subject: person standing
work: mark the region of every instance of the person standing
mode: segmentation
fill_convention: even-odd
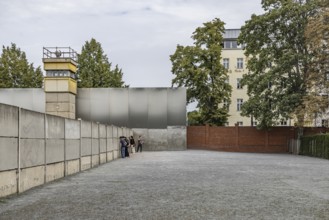
[[[121,150],[121,154],[122,158],[125,158],[125,152],[127,143],[126,142],[123,136],[120,137]]]
[[[133,136],[130,136],[130,141],[129,139],[131,148],[131,153],[134,154],[135,152],[135,142]]]
[[[125,153],[125,157],[129,157],[129,149],[128,151],[129,147],[129,141],[126,136],[125,138],[124,136],[124,141],[126,142]]]
[[[138,151],[139,153],[139,149],[141,153],[142,152],[142,148],[143,142],[141,135],[140,135],[138,139],[137,153]]]

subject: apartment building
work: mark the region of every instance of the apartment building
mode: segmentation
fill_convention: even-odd
[[[241,82],[240,82],[244,74],[245,74],[249,71],[246,68],[246,58],[244,54],[243,47],[237,43],[237,39],[240,33],[240,29],[226,29],[223,38],[224,38],[223,45],[222,55],[223,63],[224,67],[228,69],[229,77],[229,82],[232,87],[231,103],[229,107],[229,111],[228,126],[234,126],[236,123],[240,126],[247,126],[256,125],[252,118],[248,117],[243,117],[240,115],[241,111],[241,107],[244,102],[248,99],[247,90],[246,86],[242,87]]]
[[[237,40],[240,33],[240,29],[226,29],[223,38],[222,62],[224,67],[228,69],[229,82],[232,87],[231,103],[229,107],[229,115],[228,122],[227,126],[234,126],[236,123],[240,126],[257,126],[257,121],[250,117],[245,117],[241,116],[241,107],[244,102],[248,100],[247,89],[246,85],[243,88],[240,82],[244,74],[248,73],[246,66],[247,59],[244,54],[243,46],[238,44]],[[305,126],[315,126],[319,127],[323,126],[328,127],[329,109],[326,114],[320,114],[312,121],[306,121]],[[277,126],[294,126],[294,122],[293,118],[288,120],[284,120],[278,121]]]

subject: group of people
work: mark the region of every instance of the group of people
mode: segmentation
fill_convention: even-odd
[[[133,136],[130,136],[128,141],[128,138],[124,136],[120,136],[121,154],[121,156],[122,158],[129,157],[129,149],[130,147],[130,151],[133,155],[135,152],[135,141]],[[143,141],[141,136],[139,136],[137,144],[137,152],[142,152]]]

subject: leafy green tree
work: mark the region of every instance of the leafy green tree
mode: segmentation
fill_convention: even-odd
[[[201,116],[199,111],[195,110],[191,112],[189,112],[187,113],[188,121],[188,125],[202,125]]]
[[[108,60],[107,56],[105,55],[100,43],[96,41],[96,40],[92,38],[89,43],[87,40],[82,48],[81,54],[78,55],[78,62],[79,66],[78,73],[78,87],[82,88],[101,87],[125,87],[124,83],[122,79],[123,74],[121,69],[116,65],[115,69],[111,70],[111,64]]]
[[[33,64],[29,64],[27,60],[25,52],[21,51],[16,45],[17,44],[12,43],[10,47],[8,45],[7,47],[3,46],[1,55],[0,60],[0,88],[41,88],[43,83],[43,75],[40,66],[34,69]]]
[[[228,114],[228,109],[222,105],[226,102],[229,103],[232,89],[228,82],[228,78],[227,71],[221,63],[221,56],[224,27],[224,22],[217,18],[210,22],[204,23],[202,27],[198,27],[193,34],[194,46],[185,46],[178,45],[174,54],[169,57],[172,63],[172,73],[176,76],[172,81],[172,86],[187,87],[187,104],[197,100],[200,113],[200,123],[214,125],[223,125],[227,122]]]
[[[317,14],[319,7],[316,0],[262,0],[262,6],[265,12],[263,15],[252,15],[251,19],[247,21],[242,28],[239,38],[239,42],[245,46],[245,54],[248,58],[247,67],[250,72],[243,77],[242,84],[248,86],[248,91],[249,99],[242,107],[242,115],[247,116],[252,116],[259,122],[258,127],[269,127],[277,124],[278,121],[282,119],[294,118],[297,122],[297,126],[303,126],[305,119],[305,113],[301,110],[309,108],[304,101],[307,95],[310,91],[308,87],[308,79],[310,67],[312,60],[312,54],[306,40],[305,34],[305,30],[310,19]]]

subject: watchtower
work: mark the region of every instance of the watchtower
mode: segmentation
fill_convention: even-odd
[[[77,62],[77,54],[74,50],[69,47],[43,47],[43,56],[44,70],[46,71],[46,75],[44,78],[44,87],[46,99],[46,113],[48,114],[55,115],[67,118],[76,119],[76,103],[77,85],[76,76],[78,63]]]

